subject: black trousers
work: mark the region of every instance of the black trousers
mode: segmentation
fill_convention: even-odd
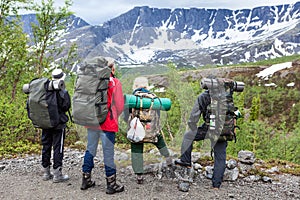
[[[56,169],[62,166],[63,154],[64,150],[65,130],[66,129],[43,129],[42,132],[41,143],[42,141],[42,166],[45,168],[51,165],[51,156],[52,146],[53,148],[53,168]]]
[[[214,166],[212,182],[213,187],[215,187],[219,188],[223,180],[224,173],[226,168],[226,155],[227,141],[218,141],[212,146],[214,154]],[[197,135],[198,134],[194,131],[189,131],[185,133],[182,144],[181,149],[181,155],[180,160],[184,162],[191,163],[191,155],[193,147],[193,141],[198,140]]]

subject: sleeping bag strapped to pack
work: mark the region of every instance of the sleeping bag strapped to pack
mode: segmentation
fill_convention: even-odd
[[[111,68],[108,67],[108,61],[103,57],[97,57],[85,60],[83,64],[79,69],[77,76],[73,98],[73,108],[72,113],[74,122],[77,124],[87,126],[98,126],[105,121],[109,109],[107,106],[107,96],[109,80],[111,75]]]
[[[124,95],[125,101],[125,108],[140,108],[141,104],[144,109],[149,109],[151,105],[152,105],[152,109],[156,110],[160,110],[167,111],[171,109],[171,105],[172,103],[170,99],[168,98],[158,98],[160,97],[152,98],[144,98],[138,95]],[[152,104],[153,103],[153,106]]]
[[[53,89],[52,85],[53,81],[51,81],[47,78],[41,78],[37,79],[33,79],[30,83],[23,86],[23,90],[28,96],[27,103],[27,107],[28,116],[31,121],[36,128],[48,129],[56,127],[60,123],[59,115],[57,97],[57,90]],[[58,85],[59,86],[63,87],[65,86]],[[56,88],[59,89],[61,88]]]

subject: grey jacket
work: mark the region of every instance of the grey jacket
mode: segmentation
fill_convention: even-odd
[[[188,123],[189,128],[193,131],[196,131],[198,126],[197,125],[199,121],[201,115],[202,113],[202,115],[204,122],[206,118],[207,108],[210,105],[211,101],[211,100],[208,89],[207,91],[202,92],[197,98],[195,102],[189,118]]]

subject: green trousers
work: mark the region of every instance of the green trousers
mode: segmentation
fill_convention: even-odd
[[[144,143],[131,143],[131,159],[133,170],[135,174],[142,174],[144,173],[143,162],[144,162],[143,157]],[[165,157],[169,157],[170,156],[169,151],[163,138],[162,135],[159,135],[158,138],[158,142],[156,143],[151,143],[153,144],[157,147],[161,155]]]

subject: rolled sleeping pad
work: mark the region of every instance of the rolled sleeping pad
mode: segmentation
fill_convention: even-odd
[[[153,103],[152,109],[158,110],[162,110],[167,111],[171,109],[171,100],[168,98],[158,98],[158,97],[153,99],[154,102]],[[125,103],[125,107],[128,108],[140,108],[140,97],[133,95],[124,95]],[[150,98],[143,97],[142,100],[142,108],[145,109],[149,109],[151,105],[152,99]]]

